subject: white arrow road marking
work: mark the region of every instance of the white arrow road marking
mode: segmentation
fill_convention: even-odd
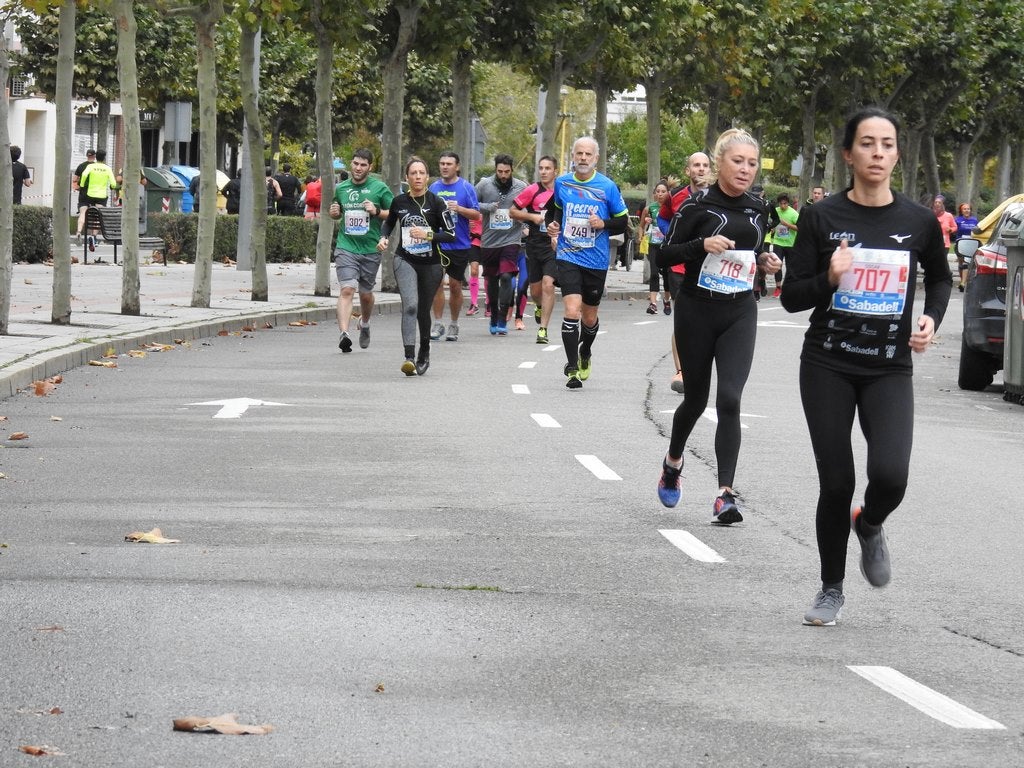
[[[714,550],[685,530],[658,530],[671,543],[693,559],[702,562],[715,563],[726,562],[726,560]]]
[[[512,384],[512,390],[513,394],[524,395],[529,395],[530,391],[527,385],[523,384]]]
[[[537,361],[525,361],[518,366],[521,369],[532,369],[537,365]]]
[[[581,464],[595,475],[598,479],[605,480],[619,480],[623,479],[619,476],[595,456],[591,455],[576,455],[575,457]]]
[[[189,405],[199,405],[222,406],[220,410],[212,418],[239,418],[252,406],[283,406],[290,407],[290,404],[281,403],[251,399],[252,398],[236,398],[223,400],[192,403]]]
[[[906,676],[890,667],[882,666],[847,666],[850,670],[887,692],[904,701],[925,714],[955,728],[972,729],[1005,729],[1005,726],[976,712]]]
[[[547,428],[561,428],[561,425],[552,417],[548,414],[539,413],[535,413],[530,415],[540,427]]]

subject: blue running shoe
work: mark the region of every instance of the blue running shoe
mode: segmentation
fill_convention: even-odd
[[[680,480],[682,467],[676,468],[668,464],[667,460],[663,460],[663,471],[658,484],[658,493],[659,499],[663,505],[670,508],[674,507],[678,504],[681,495]]]

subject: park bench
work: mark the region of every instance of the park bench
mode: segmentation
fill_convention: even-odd
[[[115,265],[117,264],[117,247],[122,244],[122,208],[115,206],[110,207],[90,206],[86,212],[85,228],[87,233],[92,231],[99,230],[105,242],[112,244],[114,248],[113,260]],[[139,236],[139,248],[158,248],[163,246],[162,238]],[[88,263],[88,237],[83,252],[83,263]]]

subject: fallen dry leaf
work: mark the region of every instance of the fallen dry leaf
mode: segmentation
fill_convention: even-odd
[[[112,360],[90,360],[87,365],[93,366],[109,368],[116,368],[118,367],[116,362]]]
[[[225,330],[227,329],[223,329],[219,331],[218,332],[217,336],[227,336],[229,335],[229,331]]]
[[[159,528],[155,528],[147,532],[134,532],[129,534],[124,537],[126,541],[137,543],[166,544],[180,543],[180,540],[165,538]]]
[[[48,380],[52,381],[55,384],[61,384],[63,381],[63,376],[59,374],[49,378]]]
[[[60,755],[64,754],[57,749],[46,745],[39,746],[27,745],[22,745],[18,748],[24,753],[35,756]]]
[[[108,347],[105,351],[103,355],[104,358],[115,358],[118,356],[116,351],[112,347]]]
[[[304,326],[312,326],[318,324],[314,321],[304,320],[299,320],[290,322],[289,326],[303,327]]]
[[[34,282],[30,279],[26,278],[23,282],[27,285],[32,285],[33,283]]]
[[[63,418],[58,416],[51,416],[49,421],[55,422],[59,422],[63,421]]]
[[[59,625],[51,625],[53,626],[42,627],[38,627],[34,628],[35,631],[44,632],[61,632],[65,631],[63,627]]]
[[[28,433],[19,431],[13,433],[8,436],[8,440],[14,441],[17,440],[23,440],[29,437]]]
[[[44,380],[40,380],[33,382],[35,396],[46,396],[55,389],[55,385],[52,382]]]
[[[243,326],[240,331],[247,332],[251,332],[255,330],[252,326]]]
[[[154,342],[143,344],[142,349],[149,351],[157,351],[162,352],[174,349],[174,345],[163,344]]]
[[[7,421],[8,419],[9,418],[5,415],[0,415],[0,421]]]
[[[145,350],[138,349],[134,350],[130,350],[128,353],[129,356],[133,358],[145,358],[147,354]]]
[[[16,714],[29,714],[38,716],[49,715],[58,715],[63,714],[63,710],[59,707],[53,707],[46,710],[34,710],[20,709],[16,710]]]
[[[174,344],[178,345],[187,344],[186,340],[177,338],[175,338],[174,340],[173,338]]]
[[[237,715],[230,713],[214,717],[203,717],[191,716],[173,720],[173,727],[174,731],[217,733],[228,735],[264,735],[273,731],[273,726],[268,724],[258,725],[246,725],[237,723]]]
[[[264,329],[271,329],[274,327],[272,323],[268,322],[265,322],[261,327]]]
[[[374,690],[374,692],[378,693],[382,693],[385,691],[385,687],[383,683],[379,683]]]

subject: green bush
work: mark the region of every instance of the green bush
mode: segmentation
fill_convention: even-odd
[[[52,208],[40,206],[16,205],[13,208],[13,261],[35,263],[46,261],[51,257],[52,233]]]
[[[296,216],[282,216],[272,215],[267,217],[266,256],[268,262],[299,262],[307,258],[315,258],[317,231],[317,222]],[[168,260],[194,262],[196,253],[198,217],[192,214],[169,213],[150,214],[148,235],[163,238]],[[237,252],[238,215],[218,215],[216,219],[213,260],[222,261],[225,257],[235,260]]]

